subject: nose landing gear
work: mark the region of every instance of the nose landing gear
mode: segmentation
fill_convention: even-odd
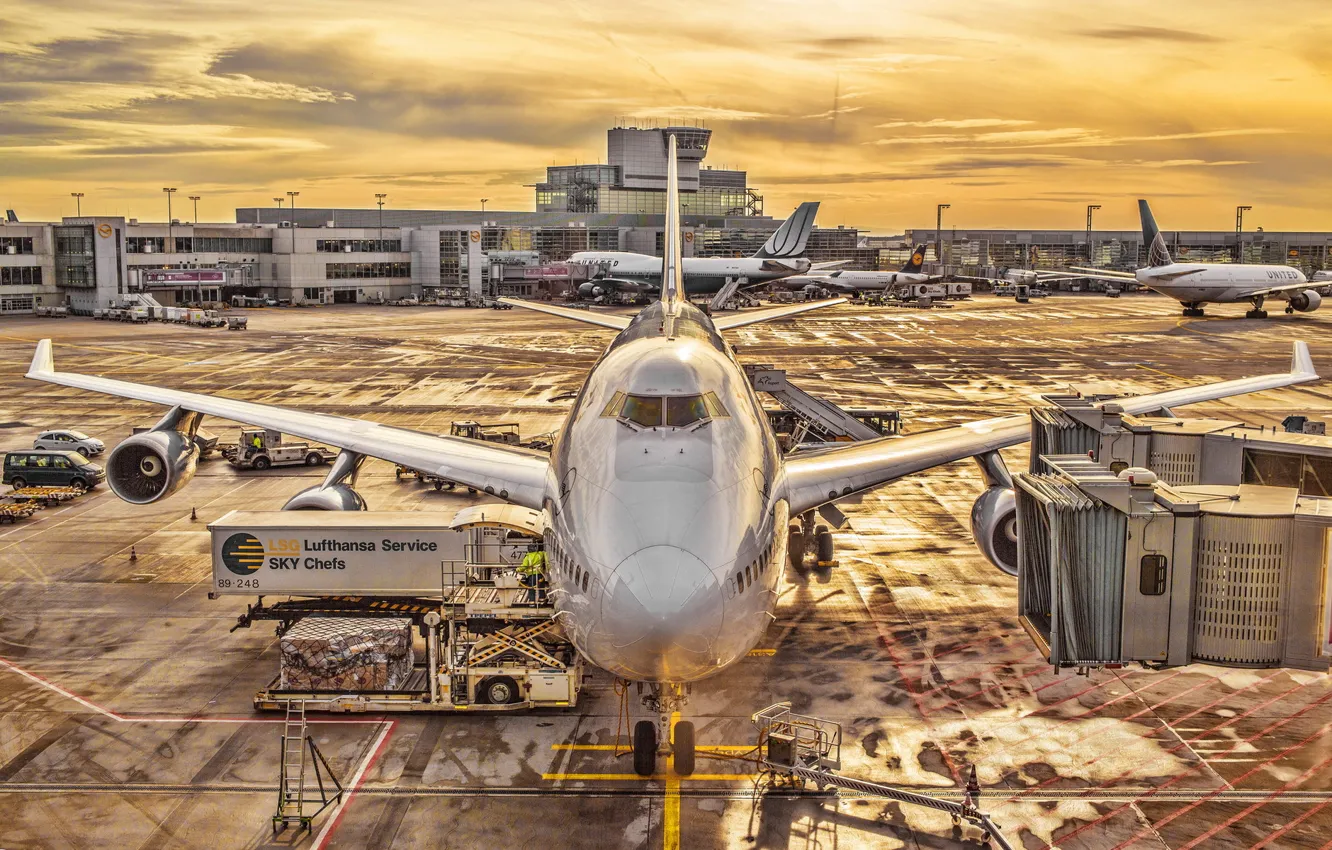
[[[658,755],[671,755],[674,772],[681,777],[692,775],[695,767],[695,727],[691,721],[672,721],[687,702],[690,689],[689,685],[652,683],[642,697],[644,705],[658,716],[658,721],[642,720],[635,723],[633,737],[633,759],[635,772],[642,777],[652,776],[656,771]]]

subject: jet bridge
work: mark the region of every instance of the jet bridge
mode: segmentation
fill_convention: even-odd
[[[1140,663],[1164,668],[1197,662],[1236,667],[1289,667],[1327,672],[1332,658],[1332,578],[1328,566],[1332,545],[1332,498],[1302,495],[1296,488],[1255,485],[1167,485],[1148,469],[1130,466],[1117,473],[1083,454],[1041,456],[1043,471],[1016,475],[1019,615],[1022,624],[1052,665],[1083,668]]]
[[[1297,416],[1299,430],[1249,426],[1231,419],[1180,419],[1167,409],[1154,416],[1127,416],[1114,402],[1098,405],[1095,393],[1047,397],[1033,409],[1030,471],[1016,477],[1019,620],[1054,665],[1081,667],[1137,662],[1165,667],[1200,662],[1231,666],[1328,670],[1332,649],[1332,440]]]

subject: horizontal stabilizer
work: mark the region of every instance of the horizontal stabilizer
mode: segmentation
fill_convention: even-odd
[[[799,303],[768,309],[759,310],[722,317],[714,317],[714,325],[718,331],[722,331],[754,324],[777,320],[809,311],[844,303],[846,299],[837,298],[820,301]]]
[[[616,330],[623,330],[632,322],[632,317],[603,313],[595,313],[588,310],[556,306],[542,302],[536,302],[510,298],[498,298],[499,303],[547,314],[595,326]]]

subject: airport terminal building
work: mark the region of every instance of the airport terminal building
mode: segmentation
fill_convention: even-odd
[[[623,251],[660,255],[663,247],[667,139],[673,133],[679,140],[685,256],[735,257],[753,254],[780,224],[786,213],[764,214],[763,198],[749,185],[746,171],[704,166],[712,136],[707,128],[679,126],[618,126],[608,130],[606,163],[548,166],[544,181],[535,184],[534,211],[423,210],[253,207],[235,209],[236,223],[147,222],[116,216],[74,216],[53,224],[0,220],[0,314],[31,313],[36,307],[65,305],[82,314],[135,293],[149,293],[161,304],[225,300],[236,294],[318,303],[367,302],[415,296],[465,305],[498,295],[531,296],[539,289],[561,290],[584,281],[593,270],[564,262],[579,251]],[[1085,264],[1128,272],[1146,263],[1139,231],[909,229],[904,236],[870,236],[853,227],[814,228],[805,253],[812,262],[844,261],[847,269],[894,270],[903,266],[914,244],[928,244],[932,271],[994,276],[1006,267],[1052,269]],[[1332,232],[1167,232],[1176,259],[1214,262],[1287,263],[1309,273],[1332,266]]]

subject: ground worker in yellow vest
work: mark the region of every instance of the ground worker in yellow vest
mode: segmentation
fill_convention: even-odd
[[[536,587],[544,576],[546,568],[546,554],[541,548],[532,548],[524,557],[517,570],[525,586]]]
[[[248,453],[251,457],[258,453],[262,448],[262,441],[260,435],[256,433],[253,437],[251,445],[249,448]]]

